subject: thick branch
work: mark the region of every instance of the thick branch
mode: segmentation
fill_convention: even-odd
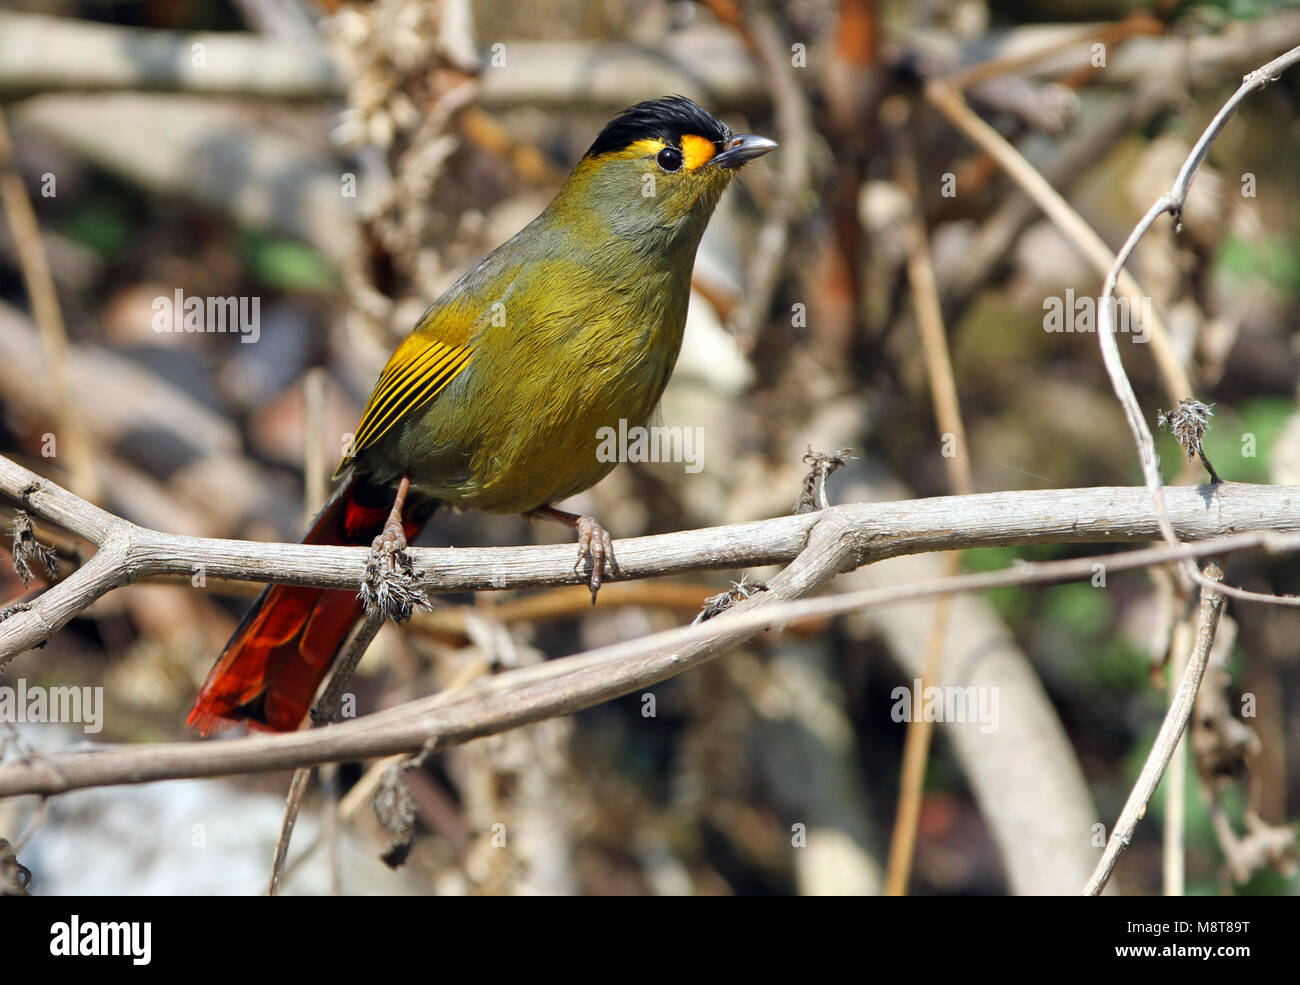
[[[805,550],[769,584],[769,591],[757,593],[716,619],[502,674],[344,724],[304,732],[239,739],[220,743],[185,743],[40,757],[0,769],[0,798],[30,793],[53,794],[90,786],[277,770],[326,762],[414,752],[466,741],[578,710],[650,685],[682,672],[765,629],[793,622],[841,615],[869,607],[1011,586],[1090,579],[1100,564],[1114,574],[1181,559],[1257,548],[1288,552],[1300,549],[1300,533],[1247,532],[1176,547],[1163,546],[1104,556],[1015,565],[1005,570],[949,578],[924,584],[868,589],[820,598],[800,599],[852,564],[860,548],[857,534],[834,509],[818,512]]]
[[[316,39],[284,40],[246,32],[190,33],[125,27],[25,13],[0,12],[0,95],[10,98],[50,92],[158,91],[277,100],[340,100],[346,96],[344,81],[327,46]],[[504,60],[484,68],[479,101],[486,106],[540,105],[567,108],[580,103],[618,108],[656,93],[680,91],[706,95],[715,108],[752,106],[764,98],[763,88],[752,85],[755,69],[750,55],[738,41],[722,31],[693,31],[666,51],[628,43],[520,41],[488,38],[487,45],[504,42]]]
[[[249,32],[189,33],[140,29],[18,12],[0,12],[0,96],[15,98],[40,92],[137,90],[184,91],[262,99],[340,100],[345,86],[327,48],[317,40],[283,40]],[[543,105],[566,108],[578,104],[620,107],[644,98],[648,91],[705,94],[715,107],[747,106],[764,97],[763,89],[751,83],[758,73],[742,42],[722,30],[682,32],[671,51],[609,42],[526,42],[487,38],[487,44],[506,41],[506,66],[484,71],[481,101],[486,105]],[[1188,73],[1197,85],[1255,61],[1270,50],[1300,41],[1300,13],[1285,11],[1254,22],[1234,22],[1218,34],[1196,37],[1135,38],[1112,53],[1098,83],[1125,88],[1153,76],[1177,77]],[[1021,73],[1026,78],[1056,78],[1092,64],[1089,44],[1043,59],[1040,52],[1080,35],[1076,25],[1039,24],[986,34],[954,54],[961,63],[1034,54],[1034,63]],[[205,68],[193,67],[194,42],[205,43]],[[908,42],[908,58],[927,46]]]
[[[42,757],[0,768],[0,798],[55,787],[61,792],[86,786],[297,767],[348,758],[371,758],[459,742],[574,711],[649,685],[693,667],[763,629],[765,621],[743,618],[817,590],[853,559],[855,537],[835,516],[824,517],[809,537],[807,548],[762,591],[702,626],[649,637],[651,647],[640,641],[608,647],[585,654],[514,671],[348,723],[278,736],[258,736],[217,743],[183,743],[97,753],[63,762],[59,757]],[[339,740],[349,751],[339,755]]]
[[[814,513],[620,541],[618,579],[627,580],[713,569],[731,569],[788,562],[803,550],[814,526],[830,515],[852,533],[855,548],[845,570],[888,557],[939,550],[1030,543],[1135,542],[1159,536],[1146,489],[1101,487],[1088,489],[1007,492],[875,504],[849,504]],[[361,584],[368,550],[362,548],[272,544],[178,536],[151,530],[114,517],[13,462],[0,457],[0,489],[41,519],[52,521],[100,545],[92,575],[72,576],[35,599],[29,608],[0,622],[0,664],[48,639],[53,632],[112,588],[150,576],[203,574],[205,579],[264,581],[347,589]],[[573,571],[570,545],[502,548],[412,549],[420,587],[434,593],[580,584],[583,576]],[[1166,504],[1181,539],[1202,539],[1236,531],[1300,531],[1300,487],[1231,484],[1166,489]]]
[[[344,84],[327,49],[317,41],[286,41],[249,33],[178,32],[132,28],[27,13],[0,12],[0,91],[9,97],[54,91],[161,90],[282,99],[343,98]]]

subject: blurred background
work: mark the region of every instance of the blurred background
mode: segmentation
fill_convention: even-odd
[[[1248,72],[1300,42],[1300,10],[1281,2],[1146,2],[499,0],[10,0],[0,10],[1,171],[22,176],[40,234],[16,224],[9,196],[0,233],[0,452],[142,525],[190,535],[295,541],[317,505],[379,368],[428,303],[544,207],[603,124],[625,105],[679,91],[731,125],[781,142],[728,191],[700,251],[684,348],[661,411],[662,424],[704,428],[702,473],[672,463],[626,464],[567,508],[598,516],[617,539],[780,515],[794,510],[810,449],[855,453],[828,483],[832,502],[904,499],[953,492],[916,324],[908,252],[932,261],[977,491],[1141,484],[1135,451],[1091,334],[1045,331],[1045,299],[1099,294],[1101,275],[924,93],[943,78],[1026,157],[1114,249],[1171,181],[1200,131]],[[437,754],[407,777],[417,816],[409,859],[395,871],[378,861],[391,839],[368,805],[384,764],[343,763],[312,786],[291,854],[287,893],[805,894],[882,892],[906,728],[890,711],[925,664],[934,607],[911,604],[770,634],[653,689],[653,715],[643,693]],[[915,895],[1078,891],[1135,778],[1165,709],[1164,653],[1183,608],[1161,574],[964,598],[947,619],[942,682],[997,688],[1001,726],[942,725],[930,753],[910,886]],[[1206,451],[1226,481],[1299,483],[1300,72],[1247,99],[1195,182],[1180,234],[1158,221],[1130,265],[1168,331],[1174,363],[1215,411]],[[1300,804],[1300,612],[1231,604],[1198,722],[1184,805],[1188,893],[1296,894],[1292,818]],[[0,837],[19,838],[33,894],[263,892],[289,775],[220,779],[0,801]],[[47,643],[7,665],[0,684],[104,686],[103,732],[34,724],[0,732],[8,758],[87,742],[177,742],[196,691],[258,585],[133,584],[100,600]],[[606,586],[593,610],[584,587],[446,598],[407,627],[382,631],[352,686],[365,713],[483,675],[686,623],[740,571]],[[465,546],[567,541],[567,530],[471,513],[438,516],[420,544]],[[174,296],[258,299],[259,337],[186,333],[158,313]],[[1164,785],[1115,875],[1124,893],[1160,893]],[[1181,397],[1147,344],[1120,337],[1125,364],[1149,419]],[[1300,592],[1295,559],[1235,556],[1227,580],[1257,591]],[[933,554],[876,565],[836,580],[834,590],[940,576],[949,562]],[[965,570],[1099,552],[1097,544],[966,551]],[[39,330],[22,268],[37,253],[47,257],[60,313]],[[89,554],[88,544],[39,524],[65,575]],[[1203,482],[1168,435],[1158,436],[1166,482]],[[0,569],[0,600],[18,601],[26,590],[7,561]]]

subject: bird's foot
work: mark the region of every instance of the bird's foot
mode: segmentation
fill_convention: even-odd
[[[610,535],[593,517],[581,516],[576,519],[575,528],[578,533],[578,559],[574,567],[575,572],[580,571],[585,561],[591,561],[591,570],[588,583],[594,605],[601,585],[603,572],[607,565],[610,575],[617,571],[617,566]]]
[[[387,557],[393,557],[403,553],[408,546],[403,525],[399,517],[396,521],[391,516],[378,536],[374,538],[371,547],[372,552]]]
[[[551,519],[565,524],[578,532],[578,559],[574,566],[574,572],[580,572],[584,562],[588,561],[592,564],[588,584],[594,606],[605,571],[612,575],[618,570],[610,536],[595,518],[569,513],[546,505],[530,511],[529,517]]]
[[[402,507],[409,483],[404,479],[390,515],[380,533],[373,540],[359,594],[365,612],[368,616],[377,610],[398,624],[408,621],[417,608],[428,609],[432,607],[427,596],[415,585],[420,573],[415,571],[406,550],[408,546],[402,519]]]
[[[408,621],[417,609],[432,609],[429,598],[418,588],[418,579],[421,573],[416,571],[405,549],[404,539],[401,547],[385,548],[377,539],[368,558],[359,593],[366,614],[370,615],[377,611],[398,624]]]

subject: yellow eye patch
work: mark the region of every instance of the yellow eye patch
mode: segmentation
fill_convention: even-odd
[[[623,151],[618,153],[619,158],[634,159],[646,156],[653,156],[669,145],[663,141],[653,138],[643,138],[632,143]]]
[[[702,136],[691,134],[686,134],[681,137],[680,148],[682,155],[683,166],[686,171],[694,171],[708,163],[716,155],[717,149],[713,142]],[[628,158],[635,158],[654,155],[665,148],[673,145],[654,138],[644,138],[633,143],[618,156]]]
[[[681,137],[681,149],[683,154],[685,167],[689,170],[693,171],[706,164],[715,156],[716,148],[712,141],[704,137],[693,134],[686,134]]]

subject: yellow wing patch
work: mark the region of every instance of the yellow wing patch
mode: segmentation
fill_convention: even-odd
[[[470,346],[455,346],[412,334],[394,353],[381,375],[365,407],[352,444],[335,473],[336,478],[360,451],[376,442],[404,416],[434,397],[467,366],[472,350]]]

